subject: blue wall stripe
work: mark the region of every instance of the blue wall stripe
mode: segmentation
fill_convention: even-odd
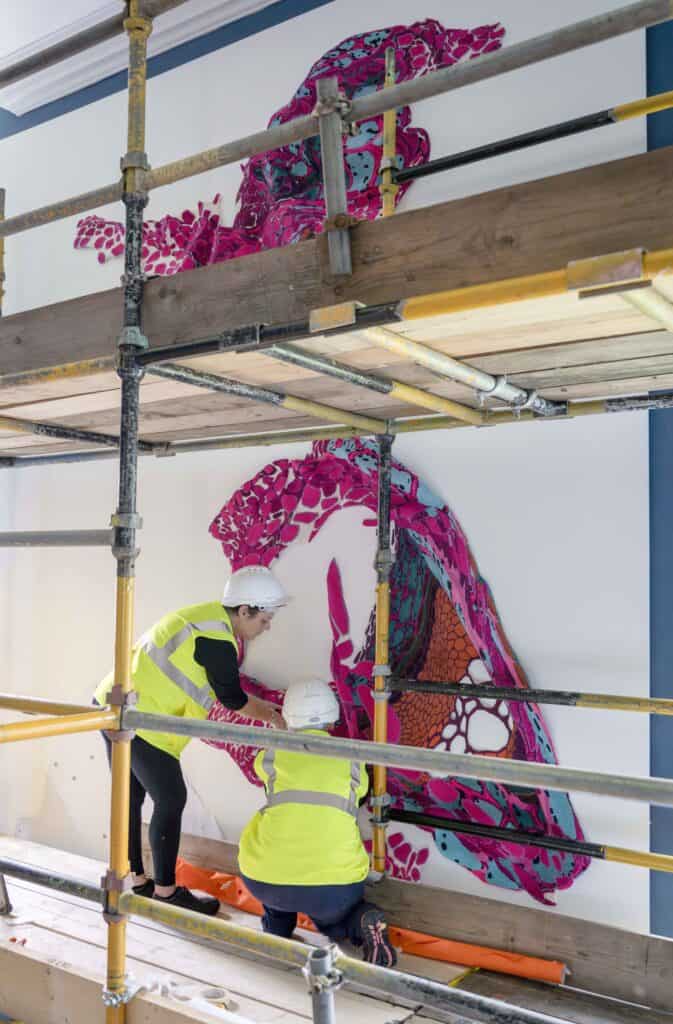
[[[650,469],[650,690],[652,697],[673,697],[673,409],[649,413]],[[651,94],[673,89],[673,22],[668,22],[647,30],[647,90]],[[653,933],[673,938],[673,874],[650,872],[650,929]],[[650,769],[653,776],[673,778],[673,719],[652,716]],[[651,850],[673,855],[673,808],[651,808]],[[673,110],[648,116],[648,150],[673,144]]]
[[[268,7],[223,26],[193,40],[186,42],[148,60],[148,77],[153,77],[291,19],[297,16],[333,2],[335,0],[280,0]],[[126,88],[127,74],[124,70],[60,99],[44,105],[22,116],[17,116],[0,107],[0,140],[39,125],[120,91]]]

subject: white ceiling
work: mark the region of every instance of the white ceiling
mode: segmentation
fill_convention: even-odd
[[[12,18],[6,20],[0,41],[0,65],[8,66],[36,53],[120,12],[125,5],[119,0],[11,0]],[[0,106],[20,115],[93,84],[127,67],[127,45],[124,35],[120,35],[71,58],[25,78],[0,90]],[[270,5],[276,0],[189,0],[180,6],[157,18],[147,47],[151,57]]]

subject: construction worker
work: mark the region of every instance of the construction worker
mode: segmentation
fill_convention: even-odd
[[[184,608],[167,615],[141,637],[132,651],[132,682],[138,696],[136,709],[144,712],[205,719],[215,700],[251,719],[265,721],[278,728],[286,728],[279,710],[264,700],[246,694],[241,687],[238,668],[238,642],[248,643],[269,629],[274,613],[289,600],[281,584],[266,567],[252,566],[235,571],[228,580],[221,600]],[[211,897],[200,897],[176,883],[175,873],[180,839],[182,813],[188,798],[179,758],[190,737],[174,734],[139,730],[131,742],[131,778],[129,832],[129,857],[135,893],[169,904],[211,915],[218,913],[219,901]],[[148,831],[155,873],[153,881],[144,874],[141,839],[141,808],[147,793],[155,804]],[[95,691],[95,702],[104,706],[114,681],[110,674]],[[115,733],[103,733],[109,759]]]
[[[279,750],[263,750],[255,758],[255,771],[265,787],[267,802],[245,827],[240,840],[239,863],[244,883],[265,908],[262,922],[265,932],[289,938],[296,927],[298,911],[307,914],[319,930],[335,941],[346,939],[363,948],[363,960],[391,968],[397,960],[381,910],[364,901],[364,884],[370,863],[358,827],[357,812],[368,791],[368,778],[365,766],[345,760]],[[286,693],[282,711],[289,730],[322,736],[339,717],[339,705],[328,683],[314,680],[290,685]]]

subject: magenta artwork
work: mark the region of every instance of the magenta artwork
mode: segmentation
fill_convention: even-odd
[[[318,136],[250,159],[242,168],[243,177],[237,197],[238,211],[231,227],[223,223],[219,194],[211,202],[199,202],[196,211],[186,210],[178,215],[169,214],[144,224],[143,266],[147,275],[170,275],[186,270],[293,243],[321,233],[325,215]],[[345,39],[316,62],[290,101],[270,118],[269,127],[312,113],[316,103],[316,80],[335,74],[344,93],[351,99],[382,86],[386,48],[394,47],[397,81],[403,81],[500,48],[505,29],[494,23],[471,29],[446,28],[432,18],[409,25],[377,30]],[[382,152],[382,116],[357,123],[355,134],[344,138],[349,214],[361,219],[375,219],[381,211],[379,174]],[[74,247],[94,249],[100,262],[123,256],[124,225],[92,215],[78,221]],[[397,114],[397,167],[415,166],[428,160],[431,144],[426,130],[413,126],[410,107],[402,107]],[[398,202],[410,185],[403,185],[397,195]]]
[[[390,742],[551,763],[557,759],[539,707],[470,697],[470,684],[489,681],[504,687],[527,687],[527,680],[507,641],[486,582],[480,576],[465,537],[450,509],[407,468],[394,464],[392,510],[396,556],[392,579],[390,657],[396,675],[463,683],[465,696],[397,694],[391,699],[388,725]],[[224,224],[219,196],[179,215],[168,214],[144,226],[143,260],[146,275],[168,275],[303,240],[322,232],[325,215],[318,137],[253,158],[243,165],[237,212],[231,227]],[[332,515],[352,506],[365,509],[364,529],[375,527],[377,484],[376,441],[318,442],[307,458],[270,463],[230,498],[210,526],[234,569],[247,564],[271,565],[292,544],[310,541]],[[497,23],[470,29],[447,28],[431,18],[408,25],[377,30],[345,39],[316,62],[288,104],[271,116],[270,126],[314,111],[317,78],[337,74],[343,93],[352,98],[382,86],[386,48],[394,47],[398,82],[499,49],[505,29]],[[389,829],[388,870],[396,877],[419,882],[433,842],[442,856],[457,863],[488,884],[523,891],[542,903],[552,903],[555,892],[569,888],[590,862],[585,857],[433,829],[407,829],[406,833]],[[390,770],[390,790],[394,806],[451,818],[582,840],[583,834],[568,795],[457,778],[437,778],[424,773]],[[371,677],[374,653],[374,612],[364,638],[353,639],[338,566],[333,560],[326,581],[333,645],[330,672],[342,713],[337,732],[357,738],[372,738]],[[362,219],[374,219],[381,213],[380,181],[382,117],[360,122],[344,142],[349,214]],[[78,223],[74,247],[94,250],[100,263],[123,255],[124,225],[88,215]],[[410,107],[397,111],[397,167],[411,167],[427,161],[431,152],[428,132],[413,125]],[[229,753],[251,784],[260,784],[251,768],[255,751],[216,743]],[[244,688],[282,705],[283,695],[242,674]],[[216,720],[244,721],[217,703],[210,715]],[[398,202],[409,186],[400,188]]]
[[[391,515],[395,533],[395,560],[391,581],[390,660],[395,675],[461,683],[466,689],[463,697],[406,693],[391,697],[388,726],[389,742],[549,763],[556,762],[554,748],[538,706],[470,697],[471,684],[488,681],[504,687],[527,687],[527,680],[507,641],[488,586],[479,573],[462,530],[449,508],[406,467],[393,463]],[[279,460],[266,466],[230,498],[212,522],[210,532],[220,543],[234,570],[248,564],[272,565],[291,544],[310,542],[331,516],[348,507],[365,509],[364,528],[375,528],[378,481],[376,440],[316,442],[310,455],[300,460]],[[582,840],[582,830],[567,794],[518,788],[459,778],[438,778],[423,773],[391,769],[388,780],[393,806],[463,820]],[[568,888],[590,863],[585,857],[439,830],[417,830],[417,836],[431,838],[442,855],[460,864],[487,883],[528,892],[534,899],[548,903],[556,890]],[[326,581],[333,646],[330,673],[342,712],[336,734],[370,740],[373,720],[372,679],[375,613],[358,648],[352,637],[337,561],[331,562]],[[429,853],[426,844],[414,845],[393,829],[389,838],[389,870],[395,876],[418,882]],[[251,766],[256,752],[226,744],[212,744],[228,751],[251,783],[259,784]],[[283,695],[244,675],[243,684],[248,691],[282,704]],[[210,715],[215,720],[242,721],[241,717],[217,704]]]

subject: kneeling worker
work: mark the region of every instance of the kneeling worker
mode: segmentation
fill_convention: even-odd
[[[243,692],[238,671],[238,640],[249,642],[269,629],[275,611],[287,603],[287,594],[269,569],[255,565],[233,572],[225,587],[222,601],[191,606],[165,616],[135,644],[132,657],[132,681],[138,696],[136,708],[142,712],[205,719],[216,698],[228,708],[254,720],[266,721],[278,728],[286,728],[279,710],[269,703]],[[176,883],[175,873],[180,839],[182,813],[188,798],[179,756],[191,738],[181,735],[140,730],[131,741],[131,772],[129,838],[129,857],[135,893],[173,905],[211,915],[218,913],[219,900],[199,897]],[[147,793],[155,804],[148,831],[156,879],[148,879],[144,872],[141,838],[141,808]],[[109,675],[95,691],[95,702],[104,706],[113,681]],[[110,737],[103,733],[109,758],[111,751]]]
[[[280,750],[259,751],[255,761],[255,772],[264,784],[268,802],[245,827],[240,842],[239,863],[244,883],[264,907],[263,930],[289,939],[296,927],[298,911],[307,914],[319,930],[335,941],[346,939],[363,948],[363,959],[390,968],[397,962],[382,912],[364,901],[364,883],[370,866],[357,823],[358,806],[368,791],[368,777],[364,766],[346,760]],[[289,730],[321,735],[340,717],[336,697],[324,681],[293,684],[287,690],[282,712]]]

